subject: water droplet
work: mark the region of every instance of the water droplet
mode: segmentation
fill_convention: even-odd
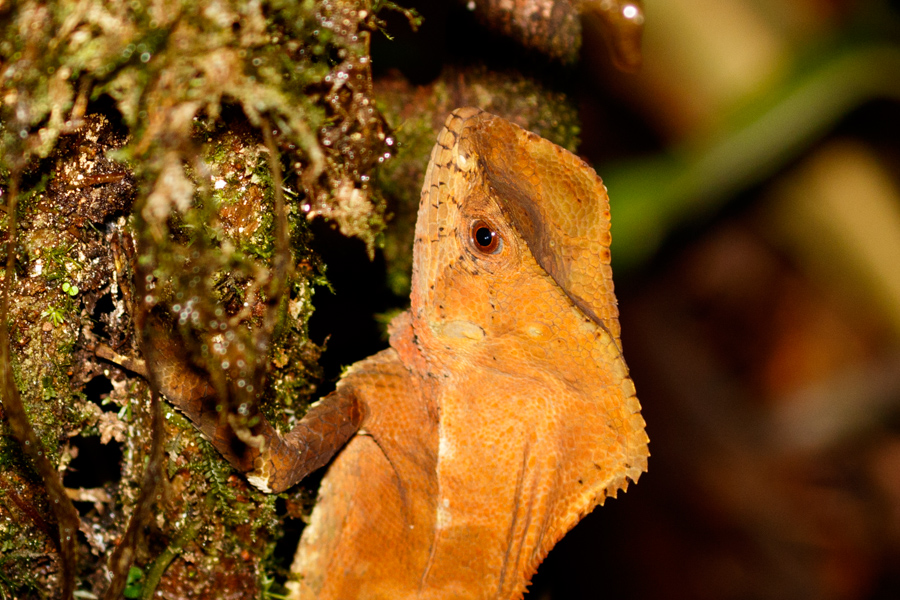
[[[644,13],[638,1],[605,0],[599,4],[595,4],[593,9],[600,18],[600,22],[610,53],[613,62],[621,71],[636,71],[640,66],[642,61],[641,50],[641,42],[644,20]]]

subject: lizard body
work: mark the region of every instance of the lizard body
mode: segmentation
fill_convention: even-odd
[[[643,473],[649,453],[640,407],[620,349],[618,315],[609,266],[609,210],[605,187],[591,168],[571,153],[502,119],[469,107],[451,113],[438,139],[425,177],[416,230],[411,308],[393,320],[389,348],[350,367],[333,393],[314,406],[296,429],[283,437],[265,422],[258,432],[267,442],[237,457],[221,419],[213,423],[183,391],[203,386],[181,382],[180,392],[163,376],[163,389],[233,463],[264,490],[283,490],[322,464],[349,439],[330,467],[291,568],[298,578],[289,584],[294,598],[361,599],[519,599],[545,555],[587,512]]]
[[[645,470],[647,453],[643,419],[620,349],[618,320],[609,267],[608,206],[601,180],[579,158],[507,122],[472,108],[452,113],[436,144],[425,179],[417,224],[411,309],[392,322],[391,348],[353,367],[341,384],[366,400],[369,416],[325,476],[319,502],[299,548],[293,569],[303,577],[296,591],[303,598],[518,598],[546,553],[585,513]],[[478,246],[479,227],[489,229],[497,248]]]

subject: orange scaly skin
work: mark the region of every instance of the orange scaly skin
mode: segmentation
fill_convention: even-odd
[[[649,453],[640,407],[620,349],[618,315],[609,265],[609,210],[605,187],[590,167],[570,153],[504,120],[468,107],[450,115],[434,149],[423,188],[416,233],[411,309],[393,320],[390,348],[354,365],[340,383],[334,397],[352,397],[362,404],[362,427],[339,454],[323,480],[320,496],[295,557],[294,599],[521,599],[531,576],[549,551],[587,512],[643,473]],[[485,228],[500,237],[496,247],[482,248],[473,232]]]

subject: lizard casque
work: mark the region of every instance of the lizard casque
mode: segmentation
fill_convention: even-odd
[[[350,367],[334,392],[312,407],[294,430],[283,436],[263,420],[253,435],[263,442],[237,452],[233,433],[216,415],[210,386],[201,377],[169,374],[162,359],[159,379],[163,391],[250,481],[265,491],[282,491],[338,454],[323,480],[318,499],[294,560],[293,597],[306,599],[521,598],[530,579],[547,553],[588,511],[641,476],[649,455],[640,406],[621,351],[618,315],[610,268],[609,206],[605,187],[592,169],[573,154],[502,119],[471,107],[452,112],[439,136],[426,173],[416,227],[411,308],[392,320],[389,348]]]

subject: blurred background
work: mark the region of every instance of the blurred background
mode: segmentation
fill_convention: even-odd
[[[601,21],[586,14],[579,61],[567,66],[523,54],[520,47],[484,28],[473,3],[413,3],[425,19],[419,33],[409,32],[402,15],[389,28],[394,39],[375,39],[372,52],[377,87],[405,86],[409,98],[447,75],[448,65],[460,81],[486,65],[489,72],[517,73],[561,94],[576,107],[581,124],[579,153],[593,165],[607,184],[612,204],[613,256],[625,352],[644,410],[652,449],[649,470],[626,494],[596,510],[554,549],[539,571],[529,597],[544,600],[591,598],[763,598],[900,599],[900,143],[900,3],[883,1],[812,0],[646,0],[642,69],[625,74],[611,63]],[[324,227],[319,242],[336,290],[346,292],[367,263],[361,248],[329,237]],[[347,332],[333,331],[325,358],[333,370],[383,345],[373,332],[366,347],[365,324],[350,322]],[[334,323],[327,314],[360,314],[352,293],[322,294],[313,321]],[[378,296],[366,280],[364,298],[386,310],[406,301],[402,282]],[[377,261],[391,271],[390,247]],[[404,122],[396,126],[402,156]],[[472,98],[459,91],[447,103]]]

